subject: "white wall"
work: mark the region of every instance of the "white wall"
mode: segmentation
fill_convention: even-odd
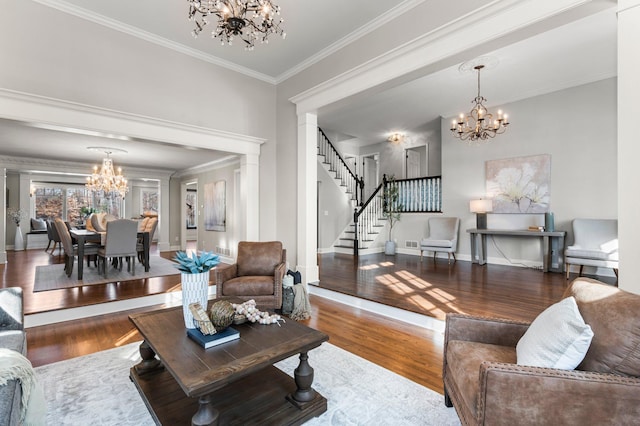
[[[318,193],[318,210],[319,214],[318,221],[318,247],[320,251],[330,251],[331,247],[347,226],[353,219],[353,208],[346,193],[339,186],[331,174],[318,162],[318,180],[319,184]]]
[[[618,126],[618,182],[620,253],[620,267],[619,288],[640,294],[640,284],[635,267],[640,259],[640,222],[637,215],[640,210],[640,199],[638,195],[638,182],[640,182],[640,169],[638,162],[640,151],[637,128],[640,115],[640,105],[637,98],[640,93],[640,55],[638,55],[638,40],[640,40],[640,0],[619,0],[618,27],[618,84],[618,107],[619,111]]]
[[[0,17],[0,50],[4,62],[11,65],[0,67],[0,88],[129,113],[266,139],[260,154],[260,219],[261,239],[272,239],[276,237],[276,137],[275,86],[214,65],[31,1],[3,2]],[[25,16],[29,24],[36,31],[24,31]]]

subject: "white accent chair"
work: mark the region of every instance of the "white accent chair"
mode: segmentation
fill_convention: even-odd
[[[569,279],[570,270],[571,265],[580,265],[579,277],[582,273],[584,266],[612,268],[617,277],[619,260],[618,253],[618,223],[617,219],[574,219],[572,223],[574,238],[574,244],[566,248],[565,252],[566,278]]]
[[[456,260],[455,253],[457,249],[457,245],[459,229],[460,219],[455,217],[433,217],[428,219],[429,235],[425,238],[421,240],[420,247],[420,259],[422,262],[422,256],[424,251],[433,251],[435,261],[437,252],[447,252],[449,264],[452,254],[455,262]]]

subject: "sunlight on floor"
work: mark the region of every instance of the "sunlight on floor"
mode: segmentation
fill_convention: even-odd
[[[131,343],[131,339],[135,336],[137,335],[137,330],[131,330],[131,331],[125,334],[118,339],[116,340],[115,345],[117,347],[125,345]]]
[[[389,261],[384,261],[386,262],[380,262],[380,265],[384,267],[389,267],[394,266],[394,263]]]
[[[419,289],[423,289],[428,288],[434,286],[432,284],[405,270],[397,271],[397,275],[401,278],[407,281],[414,286]]]
[[[368,270],[379,269],[379,266],[376,264],[372,264],[370,265],[365,265],[359,268],[359,269],[364,270]]]

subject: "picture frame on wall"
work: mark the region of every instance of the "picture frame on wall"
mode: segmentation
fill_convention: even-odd
[[[141,214],[158,214],[158,194],[157,190],[151,190],[141,189],[140,196],[140,210]]]
[[[551,155],[547,154],[492,160],[486,161],[486,192],[488,197],[493,199],[493,213],[519,213],[523,214],[538,213],[546,213],[550,211]]]
[[[226,181],[222,180],[212,183],[206,183],[204,186],[204,222],[205,230],[210,231],[219,231],[224,232],[226,229]]]
[[[187,189],[186,200],[185,199],[186,207],[186,229],[197,229],[197,207],[198,203],[197,198],[197,190],[193,189]]]

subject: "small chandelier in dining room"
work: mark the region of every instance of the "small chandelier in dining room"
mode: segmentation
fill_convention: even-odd
[[[216,28],[211,32],[212,38],[219,38],[222,45],[227,44],[232,45],[235,37],[239,37],[245,44],[245,50],[253,50],[257,39],[262,43],[268,43],[268,37],[272,34],[280,35],[284,39],[287,35],[281,27],[284,19],[277,19],[275,15],[280,15],[280,7],[274,4],[269,0],[187,0],[189,4],[189,20],[194,21],[195,25],[192,35],[196,38],[208,23],[207,16],[212,15],[217,21]]]
[[[470,102],[476,103],[466,118],[464,114],[460,114],[459,118],[452,121],[451,130],[454,136],[464,141],[474,142],[475,141],[484,141],[497,135],[505,132],[509,123],[507,114],[503,114],[502,110],[498,110],[495,119],[493,114],[489,113],[483,102],[488,101],[480,94],[480,71],[486,66],[476,61],[471,61],[462,64],[459,69],[463,72],[471,69],[471,65],[477,72],[477,82],[478,92],[476,98]],[[486,59],[491,58],[479,58],[479,60]]]
[[[127,151],[115,148],[99,147],[90,147],[87,149],[105,152],[106,156],[103,160],[100,170],[96,164],[93,168],[93,173],[87,177],[87,182],[85,185],[87,189],[93,192],[103,193],[107,196],[113,194],[124,198],[129,189],[127,184],[127,180],[122,174],[122,169],[118,168],[116,172],[110,155],[115,152],[126,153]]]

